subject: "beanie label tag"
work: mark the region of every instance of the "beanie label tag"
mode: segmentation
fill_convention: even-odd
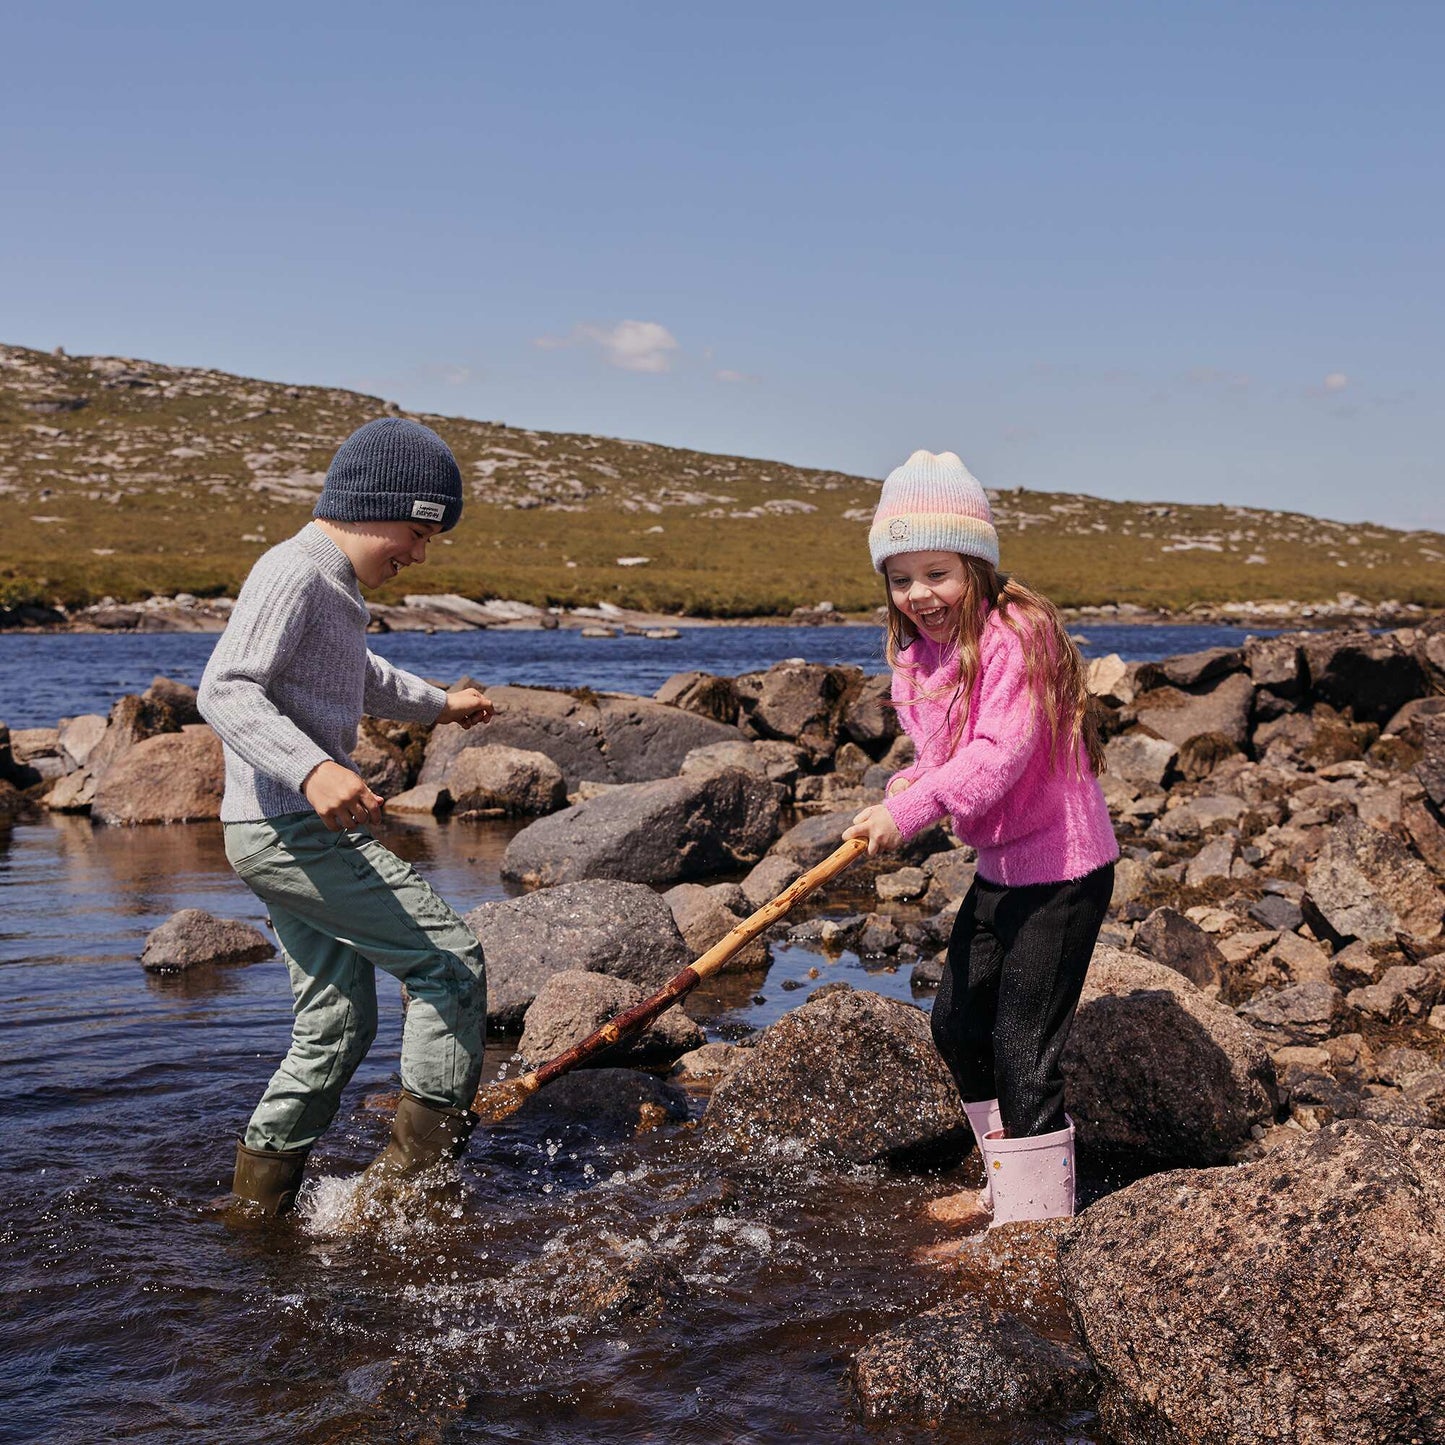
[[[906,518],[897,517],[891,520],[889,527],[889,536],[892,541],[905,541],[909,539],[910,533],[910,524]]]
[[[431,522],[441,522],[446,514],[444,505],[434,502],[422,500],[416,500],[412,502],[411,513],[411,518]]]

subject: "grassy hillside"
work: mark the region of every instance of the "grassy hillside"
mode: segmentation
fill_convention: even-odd
[[[124,601],[160,593],[232,594],[259,553],[304,523],[335,445],[356,426],[394,406],[354,392],[274,383],[126,359],[67,357],[0,345],[0,606],[26,600],[82,605],[109,595]],[[433,548],[431,565],[383,592],[444,591],[568,606],[597,603],[716,616],[780,613],[827,598],[848,611],[870,608],[881,598],[865,552],[866,524],[878,494],[877,480],[615,439],[524,430],[499,423],[417,414],[449,440],[471,493],[463,525]],[[1297,515],[1229,507],[1117,503],[1075,494],[1014,491],[993,494],[1006,565],[1063,604],[1126,602],[1179,609],[1198,602],[1333,598],[1342,588],[1367,599],[1445,605],[1445,535],[1336,524]]]

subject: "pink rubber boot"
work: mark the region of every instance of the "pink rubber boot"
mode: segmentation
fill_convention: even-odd
[[[993,1214],[990,1228],[1006,1223],[1072,1217],[1075,1210],[1074,1126],[1070,1120],[1065,1129],[1048,1134],[1023,1138],[1005,1138],[1001,1128],[988,1131],[981,1143],[992,1190]]]
[[[984,1141],[991,1131],[1001,1131],[1002,1123],[998,1098],[984,1101],[964,1102],[962,1106],[967,1117],[982,1157],[984,1153]],[[991,1181],[988,1176],[988,1165],[985,1157],[985,1186],[980,1192],[980,1199],[986,1208],[992,1209]]]

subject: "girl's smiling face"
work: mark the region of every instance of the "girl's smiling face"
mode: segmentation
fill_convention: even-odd
[[[891,600],[900,613],[924,636],[936,643],[945,642],[956,633],[957,611],[968,590],[965,564],[960,554],[940,551],[902,553],[886,560],[885,569]]]

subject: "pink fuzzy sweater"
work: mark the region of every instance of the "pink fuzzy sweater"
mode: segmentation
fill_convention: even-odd
[[[948,815],[958,838],[978,849],[978,875],[988,881],[1009,886],[1063,882],[1082,877],[1120,856],[1105,801],[1079,741],[1052,766],[1046,719],[1028,689],[1022,644],[995,611],[987,619],[982,637],[980,666],[957,749],[949,754],[949,741],[957,720],[957,706],[949,713],[949,690],[958,680],[957,658],[920,635],[903,655],[914,670],[895,669],[892,692],[903,725],[917,746],[917,762],[894,777],[908,778],[911,786],[887,800],[887,807],[905,840]]]

